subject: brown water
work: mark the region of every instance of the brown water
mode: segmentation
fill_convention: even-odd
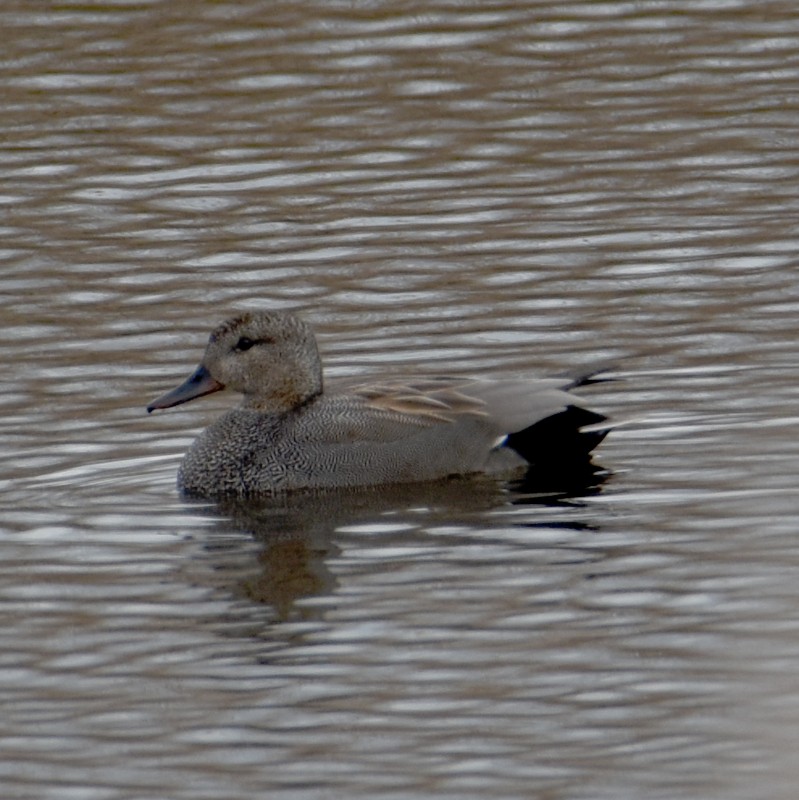
[[[0,782],[3,798],[487,798],[793,798],[799,774],[799,550],[796,225],[799,218],[799,9],[793,1],[497,3],[178,2],[4,3],[1,8],[0,355],[3,361],[0,562]],[[330,374],[400,370],[535,374],[615,357],[620,380],[590,390],[596,409],[637,421],[609,436],[597,455],[605,480],[558,497],[522,497],[492,483],[408,488],[238,509],[183,503],[173,488],[178,459],[198,430],[233,399],[220,395],[148,419],[143,406],[194,367],[210,326],[232,309],[248,306],[298,308],[317,326]]]

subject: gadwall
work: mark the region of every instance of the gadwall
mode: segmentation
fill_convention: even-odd
[[[178,474],[178,487],[187,494],[211,497],[423,481],[473,473],[506,473],[523,466],[561,464],[587,455],[607,434],[606,418],[583,407],[569,389],[585,381],[579,378],[511,379],[488,380],[446,377],[420,377],[367,383],[355,380],[336,381],[323,388],[321,361],[312,329],[291,312],[242,313],[218,326],[211,334],[201,365],[184,383],[151,403],[147,410],[168,408],[228,387],[243,394],[241,404],[218,419],[199,436],[185,456]]]

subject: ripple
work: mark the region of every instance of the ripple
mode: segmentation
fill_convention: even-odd
[[[0,61],[6,92],[3,246],[4,370],[0,408],[3,571],[0,577],[0,684],[4,693],[2,785],[15,796],[218,797],[528,796],[530,792],[573,797],[793,797],[796,651],[796,272],[793,268],[796,150],[790,95],[796,82],[794,6],[707,2],[690,6],[586,3],[470,9],[436,1],[417,14],[332,2],[307,8],[249,3],[165,6],[120,2],[97,8],[0,9],[7,45]],[[233,401],[220,396],[155,419],[143,406],[199,359],[211,320],[249,306],[300,309],[316,326],[331,375],[408,371],[541,374],[615,358],[615,380],[585,389],[592,405],[627,421],[598,451],[603,480],[570,495],[521,494],[506,486],[438,487],[243,509],[181,502],[174,487],[178,461],[198,431]]]

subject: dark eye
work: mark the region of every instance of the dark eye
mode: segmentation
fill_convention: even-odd
[[[253,340],[247,337],[240,337],[233,349],[238,352],[245,352],[257,345],[271,344],[275,341],[270,337],[265,337]]]
[[[234,348],[237,351],[246,352],[258,343],[256,341],[246,337],[241,337],[236,344]]]

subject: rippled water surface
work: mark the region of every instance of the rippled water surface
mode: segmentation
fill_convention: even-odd
[[[792,0],[477,3],[177,2],[3,3],[0,63],[0,318],[2,322],[0,581],[0,783],[6,798],[487,798],[793,798],[799,776],[799,616],[799,426],[796,345],[799,281],[794,242],[799,209],[799,9]],[[178,461],[195,434],[234,400],[222,394],[148,418],[143,406],[194,368],[209,328],[230,311],[248,307],[296,308],[315,325],[330,375],[400,371],[533,375],[611,360],[617,380],[584,390],[595,409],[629,421],[600,446],[598,479],[533,495],[481,480],[231,506],[184,502],[173,488]]]

